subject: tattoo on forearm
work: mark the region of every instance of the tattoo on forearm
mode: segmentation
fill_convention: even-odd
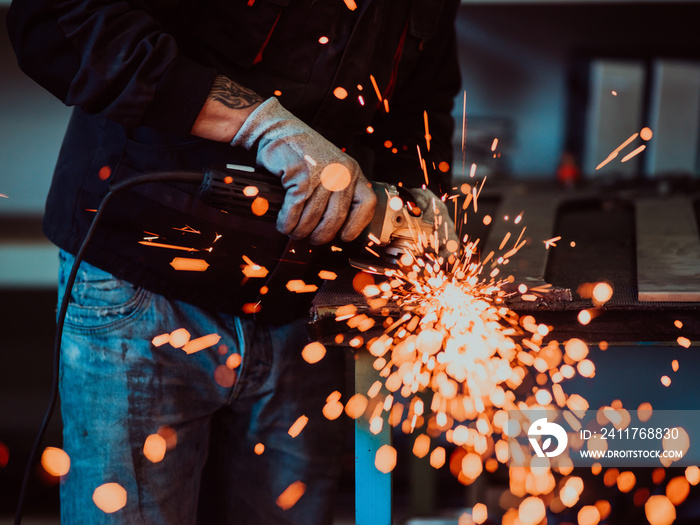
[[[245,109],[263,101],[262,97],[253,91],[231,80],[224,76],[218,75],[215,79],[210,93],[208,99],[219,102],[231,109]]]

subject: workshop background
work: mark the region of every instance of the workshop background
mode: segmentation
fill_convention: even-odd
[[[488,184],[530,181],[554,184],[558,172],[573,165],[589,184],[643,184],[652,181],[697,189],[700,158],[700,2],[569,0],[546,2],[535,0],[463,0],[457,24],[464,92],[455,99],[455,183],[469,179],[472,164],[476,164],[476,178],[488,177]],[[40,225],[44,201],[70,110],[19,71],[4,26],[9,0],[0,0],[0,524],[10,522],[27,456],[49,398],[56,293],[57,251],[43,236]],[[668,353],[646,349],[631,367],[627,355],[607,353],[595,381],[584,384],[602,400],[613,383],[618,397],[669,409],[697,408],[700,390],[690,365],[675,374],[672,388],[664,388],[655,375],[643,375],[668,364]],[[58,482],[37,470],[28,503],[25,523],[57,524]],[[595,167],[627,138],[647,125],[655,134],[644,152],[624,163],[612,162],[597,171]],[[468,506],[471,496],[453,478],[446,483],[437,507]],[[397,469],[395,476],[395,502],[404,509],[396,514],[408,519],[412,502],[400,491],[408,485],[409,469]],[[44,444],[60,445],[60,416],[56,413]],[[624,383],[616,380],[620,366],[631,372]],[[352,481],[343,484],[344,491],[352,491]],[[351,506],[352,495],[340,501]]]

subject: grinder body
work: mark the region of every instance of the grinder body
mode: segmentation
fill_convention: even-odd
[[[222,167],[212,167],[205,170],[202,184],[200,188],[200,196],[204,202],[226,212],[250,217],[254,215],[250,206],[255,198],[266,199],[268,207],[265,214],[258,216],[259,220],[275,222],[283,201],[285,191],[280,182],[279,178],[271,174],[257,172],[251,167],[230,164]],[[387,263],[395,264],[402,253],[419,243],[421,237],[432,233],[433,226],[423,220],[423,212],[416,204],[408,191],[391,184],[380,182],[371,183],[378,201],[372,220],[360,237],[359,242],[383,247]]]

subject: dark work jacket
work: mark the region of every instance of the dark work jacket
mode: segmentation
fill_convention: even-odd
[[[58,158],[46,208],[43,231],[55,244],[75,255],[109,186],[139,174],[175,170],[201,170],[210,165],[233,163],[254,165],[255,153],[195,137],[189,133],[217,74],[224,75],[266,97],[277,96],[283,105],[357,160],[369,179],[419,186],[425,182],[416,146],[426,160],[430,185],[436,192],[448,190],[449,176],[436,168],[441,161],[452,163],[452,103],[460,84],[453,24],[459,0],[362,0],[353,12],[340,0],[13,0],[8,16],[8,29],[21,69],[74,110]],[[277,320],[306,314],[309,295],[289,292],[285,284],[292,278],[312,283],[320,270],[334,262],[324,257],[333,254],[347,266],[347,253],[295,242],[274,231],[275,217],[235,216],[208,206],[199,199],[197,186],[163,183],[144,185],[114,196],[87,250],[86,261],[146,289],[212,309],[239,314],[256,310]],[[176,270],[171,264],[175,257],[203,259],[209,266],[202,272]],[[270,270],[266,277],[245,277],[243,256]],[[423,111],[428,115],[431,148],[427,152]],[[334,96],[335,87],[343,87],[349,95],[343,99]],[[160,248],[156,243],[188,249]],[[379,98],[387,99],[389,112]]]

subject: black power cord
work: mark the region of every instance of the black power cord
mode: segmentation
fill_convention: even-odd
[[[20,525],[29,478],[45,433],[54,411],[58,397],[59,381],[60,350],[64,323],[73,285],[80,265],[88,245],[93,236],[102,215],[109,201],[119,192],[141,184],[152,183],[177,182],[195,184],[201,184],[205,174],[198,172],[176,171],[178,172],[160,172],[138,176],[118,183],[111,187],[109,191],[100,204],[89,229],[77,253],[70,273],[66,283],[66,287],[57,319],[57,325],[53,350],[53,372],[50,398],[46,412],[29,457],[22,483],[14,521],[14,525]]]

